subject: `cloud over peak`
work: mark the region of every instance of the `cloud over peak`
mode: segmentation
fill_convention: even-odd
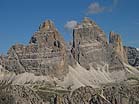
[[[72,31],[77,24],[77,21],[73,20],[70,20],[72,21],[68,21],[65,25],[64,28],[69,31]]]

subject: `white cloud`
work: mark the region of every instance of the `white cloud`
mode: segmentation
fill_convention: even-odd
[[[64,28],[69,31],[72,31],[77,24],[77,21],[73,20],[70,20],[72,21],[68,21],[65,25]]]
[[[118,0],[111,0],[112,2],[113,3],[109,6],[106,6],[102,5],[98,2],[94,2],[89,5],[87,10],[87,14],[96,14],[106,11],[107,12],[111,12],[113,9],[114,8],[117,6]]]
[[[87,13],[88,14],[96,14],[104,11],[104,7],[103,6],[99,6],[101,5],[97,2],[93,2],[95,3],[91,3],[88,8]]]

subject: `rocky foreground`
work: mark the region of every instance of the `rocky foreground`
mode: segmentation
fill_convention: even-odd
[[[55,27],[53,22],[49,20],[41,24],[39,28],[34,34],[31,38],[28,45],[18,44],[12,45],[8,52],[6,56],[2,55],[0,57],[0,104],[139,104],[139,52],[136,48],[127,46],[123,46],[121,37],[117,33],[111,32],[109,36],[109,42],[103,31],[95,22],[88,18],[84,18],[84,20],[75,27],[73,31],[73,39],[72,44],[67,44],[63,38]]]

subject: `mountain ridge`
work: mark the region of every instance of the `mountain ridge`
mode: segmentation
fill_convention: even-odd
[[[71,44],[67,45],[63,38],[58,31],[51,20],[48,20],[42,23],[37,31],[33,35],[30,40],[28,45],[16,44],[11,47],[8,52],[7,56],[0,56],[0,70],[1,68],[0,76],[2,76],[2,82],[6,87],[0,89],[5,93],[8,93],[6,89],[12,88],[11,92],[9,92],[18,103],[24,98],[21,95],[18,100],[15,98],[19,95],[15,92],[18,92],[18,89],[30,95],[31,91],[33,94],[30,100],[24,99],[26,103],[30,103],[32,101],[32,97],[35,97],[41,101],[37,100],[39,104],[46,104],[51,101],[50,95],[51,95],[53,104],[94,104],[94,100],[96,100],[97,104],[107,104],[108,102],[111,104],[116,104],[116,102],[124,102],[118,104],[126,104],[124,97],[121,97],[122,101],[119,101],[118,95],[111,95],[116,99],[108,98],[107,92],[108,93],[115,91],[113,87],[119,92],[120,88],[115,86],[128,86],[130,90],[130,85],[138,83],[138,78],[139,72],[137,68],[139,62],[138,58],[139,52],[134,48],[131,49],[128,47],[123,46],[122,41],[120,35],[114,32],[110,32],[109,39],[109,43],[105,34],[101,28],[92,20],[86,17],[82,22],[78,24],[73,30],[73,40]],[[87,91],[92,97],[80,99],[77,95],[74,100],[74,94],[76,95],[76,91],[81,93],[78,96],[82,97],[84,93],[83,91]],[[100,92],[104,90],[105,94],[101,93],[97,93],[96,89],[100,89]],[[107,84],[111,84],[105,92]],[[17,89],[14,93],[14,87],[17,87]],[[128,101],[130,98],[130,93],[127,99]],[[98,103],[98,99],[103,103]],[[138,100],[133,99],[136,103]],[[10,80],[11,73],[13,73],[11,78]],[[138,57],[132,57],[136,55]],[[125,83],[125,85],[120,84]],[[126,94],[128,92],[123,92]],[[95,96],[92,94],[97,94]],[[16,102],[12,104],[17,104]],[[130,104],[130,100],[128,103]],[[35,102],[32,104],[36,104]],[[23,104],[23,102],[20,103]]]

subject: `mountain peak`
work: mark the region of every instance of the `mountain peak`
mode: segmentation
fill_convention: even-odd
[[[61,78],[65,73],[66,75],[67,67],[66,56],[66,47],[65,42],[63,38],[55,27],[52,21],[50,20],[46,20],[48,21],[43,22],[40,27],[38,31],[31,37],[29,44],[25,46],[21,44],[18,44],[11,47],[8,52],[8,58],[12,58],[12,59],[7,61],[7,63],[8,63],[6,67],[10,70],[16,70],[16,73],[21,73],[26,71],[31,72],[32,72],[35,74],[44,75],[48,75],[57,77]],[[14,59],[17,59],[18,61],[17,60],[14,64]],[[12,67],[15,66],[17,67]],[[20,69],[22,70],[17,70]]]
[[[91,27],[98,27],[94,21],[87,17],[84,17],[83,21],[80,23],[80,27],[86,28]]]
[[[123,61],[127,63],[127,57],[124,49],[123,46],[122,40],[120,35],[114,32],[110,32],[109,41],[110,44],[120,57]]]
[[[91,23],[91,24],[95,22],[91,19],[87,17],[84,17],[83,21],[81,22],[86,23]]]
[[[110,43],[118,43],[116,42],[121,43],[122,41],[120,35],[118,35],[118,34],[114,32],[110,32]]]
[[[97,41],[104,43],[106,46],[107,44],[107,39],[104,32],[94,21],[87,17],[84,17],[83,21],[77,25],[74,29],[74,32],[73,37],[75,38],[76,37],[78,39],[83,40],[79,43],[82,43],[86,41],[87,42],[88,40],[88,42],[96,40]]]
[[[43,31],[43,30],[47,31],[48,30],[55,29],[54,23],[50,20],[48,20],[44,21],[41,25],[40,24],[39,31]]]
[[[46,45],[47,42],[58,39],[58,40],[62,40],[60,35],[54,24],[51,20],[47,20],[43,22],[40,26],[38,31],[36,32],[35,33],[32,37],[30,41],[30,43],[35,43],[42,44],[42,43]]]
[[[137,68],[139,67],[139,53],[135,48],[129,47],[123,48],[121,36],[116,33],[110,31],[110,40],[109,45],[105,34],[101,28],[93,21],[89,18],[85,17],[83,21],[73,30],[73,43],[67,45],[62,37],[56,28],[51,20],[47,20],[41,24],[39,29],[32,37],[28,45],[16,44],[11,47],[8,52],[6,56],[4,55],[0,56],[0,91],[2,92],[0,96],[0,104],[8,104],[5,102],[12,102],[12,104],[44,104],[48,103],[61,104],[83,104],[81,103],[90,104],[130,104],[132,103],[137,104],[138,102],[138,95],[139,90],[138,81],[139,72]],[[130,65],[126,62],[129,61]]]

